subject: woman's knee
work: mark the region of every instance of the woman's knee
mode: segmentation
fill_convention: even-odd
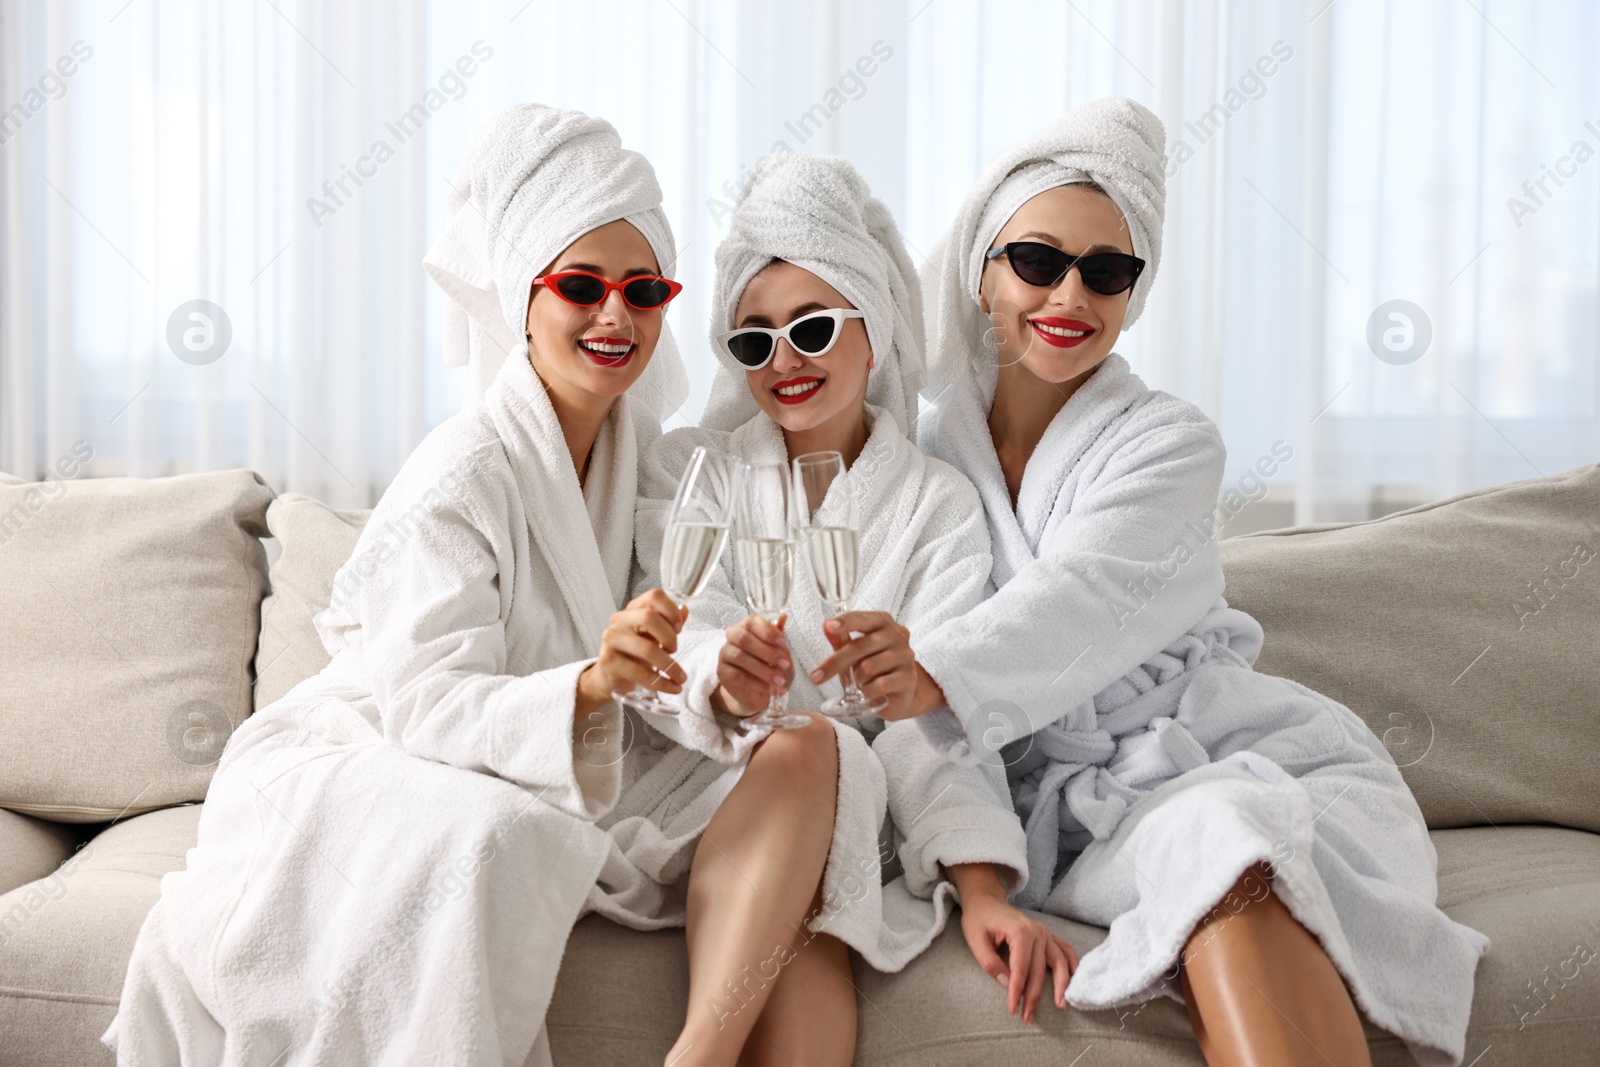
[[[798,787],[810,789],[822,782],[831,783],[836,780],[838,771],[838,743],[830,721],[814,713],[806,713],[812,720],[811,725],[800,729],[779,729],[759,744],[751,758],[750,770],[762,775],[784,776],[792,779]]]
[[[1186,962],[1204,946],[1232,928],[1237,929],[1241,919],[1246,927],[1264,919],[1273,918],[1274,907],[1283,908],[1271,890],[1273,874],[1266,862],[1259,862],[1245,869],[1219,901],[1195,926],[1180,958],[1180,964]]]

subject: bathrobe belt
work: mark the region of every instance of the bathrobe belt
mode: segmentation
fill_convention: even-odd
[[[1211,665],[1249,668],[1249,664],[1229,647],[1225,629],[1186,633],[1167,648],[1114,682],[1089,702],[1025,740],[1028,749],[1007,748],[1017,810],[1025,813],[1030,839],[1041,822],[1055,821],[1058,834],[1088,833],[1098,840],[1110,838],[1127,810],[1149,787],[1147,783],[1171,778],[1211,762],[1211,756],[1180,718],[1183,695],[1201,667]],[[1039,801],[1047,796],[1056,798],[1055,820],[1049,820]],[[1094,721],[1092,730],[1073,726]]]

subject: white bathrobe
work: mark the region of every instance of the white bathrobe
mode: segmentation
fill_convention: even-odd
[[[824,875],[822,911],[807,923],[810,929],[840,937],[879,971],[897,971],[922,951],[941,930],[954,902],[954,888],[939,871],[939,864],[995,862],[1012,889],[1027,877],[1021,827],[1011,807],[1002,767],[958,767],[926,744],[912,722],[886,725],[873,715],[856,725],[834,721],[840,767],[836,822]],[[688,674],[681,716],[648,713],[625,760],[625,795],[601,822],[614,844],[589,906],[617,921],[642,928],[683,924],[687,874],[699,836],[742,773],[750,750],[770,729],[744,730],[736,719],[715,714],[710,705],[725,628],[748,616],[731,544],[703,593],[692,600],[677,658]],[[915,636],[979,604],[987,589],[990,559],[980,504],[971,485],[950,467],[920,454],[883,410],[867,406],[871,432],[861,454],[829,498],[847,488],[857,494],[861,524],[859,582],[852,609],[887,611]],[[645,572],[636,593],[659,584],[658,561],[666,511],[691,452],[697,445],[753,462],[787,462],[781,431],[768,416],[759,414],[735,430],[681,429],[662,436],[642,461],[636,549]],[[828,694],[810,682],[808,672],[831,653],[821,623],[829,616],[800,560],[785,626],[797,672],[789,708],[815,710]],[[719,499],[731,492],[732,464],[714,469],[712,482]],[[893,833],[879,852],[886,807]],[[775,486],[770,507],[782,513]],[[897,859],[904,873],[889,879]]]
[[[1461,1060],[1477,961],[1489,941],[1436,908],[1436,857],[1419,808],[1384,746],[1351,710],[1301,685],[1252,671],[1264,634],[1251,616],[1226,606],[1213,517],[1224,462],[1224,444],[1211,421],[1187,402],[1150,389],[1113,354],[1058,412],[1026,467],[1014,510],[987,426],[996,372],[958,378],[922,420],[922,447],[968,474],[984,500],[994,546],[994,597],[913,643],[964,727],[948,744],[954,755],[1004,761],[1027,833],[1031,879],[1016,902],[1109,929],[1107,940],[1083,957],[1067,996],[1079,1008],[1111,1008],[1165,995],[1181,1000],[1175,968],[1188,935],[1249,865],[1265,859],[1275,874],[1275,890],[1294,916],[1318,938],[1369,1019],[1404,1039],[1422,1067],[1441,1067]]]
[[[620,796],[621,715],[613,705],[584,724],[574,745],[575,684],[625,593],[630,568],[639,432],[627,396],[618,400],[596,443],[582,490],[545,391],[524,356],[506,362],[478,410],[448,419],[418,446],[380,502],[335,584],[351,593],[315,619],[333,662],[242,724],[229,741],[214,777],[186,869],[167,874],[134,948],[118,1013],[104,1038],[125,1065],[200,1063],[250,1067],[368,1063],[521,1065],[537,1041],[548,1058],[542,1026],[569,931],[609,851],[606,835],[593,824]]]

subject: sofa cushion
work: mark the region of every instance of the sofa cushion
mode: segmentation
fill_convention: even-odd
[[[183,805],[124,819],[105,828],[51,875],[0,896],[0,1034],[5,1035],[2,1061],[9,1067],[55,1067],[62,1064],[114,1064],[115,1056],[98,1042],[116,1013],[128,961],[144,918],[159,896],[161,876],[184,866],[186,853],[196,842],[201,805]]]
[[[1439,854],[1439,903],[1452,917],[1486,933],[1494,943],[1479,966],[1466,1063],[1493,1045],[1498,1063],[1584,1064],[1600,1037],[1600,952],[1600,836],[1561,828],[1514,826],[1438,831],[1430,834]],[[0,897],[0,1031],[8,1035],[6,1064],[112,1063],[98,1040],[115,1012],[128,959],[144,916],[158,897],[160,876],[181,867],[196,838],[200,806],[188,805],[123,820],[98,835],[55,874]],[[1097,1045],[1096,1064],[1202,1066],[1183,1006],[1164,998],[1123,1009],[1089,1013],[1041,1005],[1036,1026],[1027,1026],[1004,1014],[1003,992],[978,971],[954,923],[925,952],[898,975],[880,974],[856,962],[859,1016],[857,1064],[866,1067],[966,1064],[1000,1055],[1022,1067],[1055,1067]],[[661,1060],[676,1037],[687,1009],[687,959],[681,930],[636,933],[593,915],[579,923],[569,941],[547,1021],[556,1062],[582,1067]],[[1366,1024],[1374,1067],[1410,1067],[1413,1061],[1397,1038]],[[1105,931],[1048,916],[1039,917],[1083,953],[1102,941]],[[630,976],[627,1012],[598,1011],[615,992],[617,974]]]
[[[1553,827],[1511,826],[1437,831],[1430,834],[1439,854],[1439,903],[1453,918],[1487,934],[1494,942],[1479,967],[1464,1063],[1472,1063],[1492,1045],[1490,1063],[1587,1064],[1600,1044],[1600,835]],[[928,950],[897,974],[881,974],[854,960],[859,1014],[857,1067],[952,1067],[993,1060],[1024,1067],[1059,1067],[1095,1048],[1082,1062],[1131,1067],[1204,1067],[1183,1005],[1165,998],[1108,1011],[1059,1010],[1042,1002],[1032,1027],[1004,1013],[1004,992],[977,968],[955,922],[948,925]],[[593,915],[579,923],[569,941],[547,1021],[554,1060],[579,1067],[661,1060],[675,1039],[687,1010],[687,956],[681,930],[637,934]],[[1401,1040],[1363,1020],[1374,1067],[1414,1067],[1414,1060]],[[1039,914],[1040,919],[1084,953],[1104,940],[1105,930]],[[627,1012],[598,1012],[615,993],[617,974],[629,975]]]
[[[16,887],[43,877],[57,869],[73,852],[83,839],[77,827],[43,820],[0,809],[0,893],[5,893]]]
[[[990,1060],[1026,1067],[1060,1067],[1098,1045],[1093,1063],[1145,1067],[1204,1067],[1184,1006],[1165,997],[1124,1009],[1090,1012],[1057,1009],[1042,1000],[1033,1026],[1005,1013],[1005,992],[976,966],[956,920],[948,925],[928,950],[895,975],[876,972],[852,955],[858,999],[857,1067],[961,1067]],[[679,1033],[687,1010],[687,957],[682,930],[636,933],[593,915],[578,923],[567,946],[547,1023],[554,1062],[581,1067],[662,1061]],[[1415,1067],[1402,1042],[1368,1023],[1366,1028],[1375,1067]],[[1104,940],[1105,930],[1031,912],[1084,953]],[[594,1010],[615,988],[617,974],[629,975],[628,1011],[603,1013]]]
[[[1470,1063],[1492,1045],[1493,1051],[1482,1063],[1529,1064],[1592,1064],[1600,1047],[1600,835],[1557,827],[1503,826],[1436,831],[1431,835],[1439,856],[1439,904],[1451,917],[1491,938],[1490,952],[1479,962],[1465,1062]]]
[[[1387,743],[1432,828],[1544,822],[1593,831],[1600,827],[1600,687],[1600,464],[1553,477],[1496,486],[1364,523],[1305,527],[1243,536],[1221,542],[1229,603],[1256,616],[1267,632],[1258,670],[1289,677],[1349,705]]]
[[[274,499],[266,511],[266,524],[282,549],[270,570],[270,590],[262,604],[262,622],[256,658],[255,711],[274,702],[303,680],[320,672],[330,659],[315,630],[311,619],[329,605],[333,576],[351,554],[372,510],[335,510],[309,496],[287,492]]]
[[[265,512],[273,493],[253,471],[238,469],[162,478],[115,478],[0,485],[0,606],[0,753],[6,754],[0,785],[0,806],[62,822],[95,822],[202,798],[228,734],[252,711],[252,670],[265,578]]]

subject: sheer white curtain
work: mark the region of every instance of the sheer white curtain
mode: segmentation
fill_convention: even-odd
[[[1197,402],[1221,424],[1231,453],[1227,481],[1253,496],[1256,461],[1294,452],[1273,474],[1281,521],[1358,518],[1409,502],[1599,460],[1600,69],[1585,52],[1600,38],[1600,15],[1591,3],[1431,0],[1003,0],[532,2],[261,0],[251,3],[0,0],[0,468],[34,478],[81,440],[95,450],[90,473],[151,475],[247,464],[281,491],[305,492],[342,506],[371,505],[423,433],[458,408],[462,380],[438,358],[439,297],[418,264],[439,226],[446,188],[474,128],[510,102],[535,99],[604,114],[656,165],[678,235],[686,290],[670,314],[697,382],[682,418],[696,417],[710,384],[705,317],[713,251],[742,174],[774,148],[848,155],[898,213],[913,250],[927,252],[975,174],[1001,149],[1074,104],[1113,92],[1141,99],[1167,122],[1170,159],[1166,256],[1147,316],[1119,346],[1149,382]],[[223,318],[232,337],[217,357]]]

